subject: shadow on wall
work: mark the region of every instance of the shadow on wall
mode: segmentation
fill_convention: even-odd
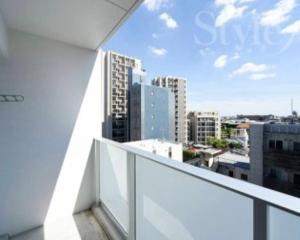
[[[0,75],[1,91],[25,95],[25,101],[17,104],[13,103],[0,104],[0,149],[1,153],[0,164],[0,235],[7,233],[13,235],[41,225],[45,222],[50,222],[60,218],[72,215],[73,211],[78,211],[95,201],[94,186],[86,183],[92,182],[94,176],[90,162],[92,165],[91,150],[95,134],[101,135],[101,82],[101,53],[75,47],[17,31],[9,31],[10,55],[5,61],[0,62]],[[78,195],[85,192],[84,196]]]

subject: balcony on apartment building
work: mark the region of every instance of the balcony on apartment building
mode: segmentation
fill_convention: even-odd
[[[0,102],[0,239],[31,240],[135,239],[142,240],[158,240],[162,239],[175,240],[218,240],[299,239],[300,231],[300,208],[299,199],[175,161],[125,145],[101,138],[103,115],[104,98],[103,67],[103,55],[99,48],[117,29],[139,5],[142,1],[128,0],[0,0],[0,95],[5,95]]]

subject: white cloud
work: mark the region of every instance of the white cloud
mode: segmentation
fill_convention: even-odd
[[[231,60],[236,60],[241,58],[241,57],[239,53],[235,53],[233,57],[232,56]]]
[[[219,14],[216,19],[215,24],[216,27],[220,27],[224,25],[226,23],[234,19],[239,18],[243,15],[243,14],[248,8],[248,6],[245,6],[237,7],[233,4],[226,4]]]
[[[283,34],[295,34],[300,32],[300,20],[297,21],[283,29],[281,32]]]
[[[224,54],[224,55],[219,56],[215,61],[214,63],[214,67],[217,68],[221,69],[225,67],[230,61],[234,61],[240,59],[241,57],[239,53],[235,53],[232,57],[229,56]]]
[[[169,1],[170,0],[145,0],[144,3],[144,4],[150,12],[151,11],[159,10],[163,7],[168,5]]]
[[[222,6],[238,4],[239,4],[251,3],[257,0],[215,0],[215,5],[218,6]]]
[[[225,5],[235,4],[236,2],[236,0],[216,0],[215,3],[216,6],[224,6],[222,5],[226,6]]]
[[[215,0],[215,5],[218,7],[222,7],[222,9],[218,15],[216,19],[215,24],[216,27],[220,27],[224,25],[226,23],[234,19],[240,18],[248,8],[248,5],[244,5],[253,2],[257,0]]]
[[[261,80],[265,79],[274,78],[276,77],[276,74],[274,73],[258,73],[256,74],[252,74],[250,77],[250,79],[255,80]]]
[[[251,12],[252,15],[256,15],[257,11],[257,9],[253,9]]]
[[[219,68],[221,69],[225,67],[228,61],[228,56],[226,55],[222,55],[220,56],[215,60],[214,65],[215,68]]]
[[[249,75],[249,78],[252,80],[261,80],[265,79],[272,78],[276,77],[276,73],[268,72],[274,68],[265,64],[257,64],[249,62],[244,64],[238,69],[233,72],[231,76],[242,75]]]
[[[175,19],[171,17],[168,13],[164,12],[165,13],[162,13],[159,17],[160,20],[164,21],[166,25],[168,28],[172,28],[173,29],[178,27],[178,25]]]
[[[295,8],[296,4],[295,0],[280,0],[275,6],[273,9],[267,11],[262,13],[261,15],[260,24],[264,26],[276,26],[283,22],[287,21],[290,18],[289,13]]]
[[[259,64],[251,63],[249,62],[244,64],[238,69],[233,72],[233,75],[240,75],[250,73],[258,73],[263,72],[267,70],[268,70],[268,66],[266,64],[262,64],[258,65]]]
[[[239,2],[240,4],[251,3],[257,0],[240,0]]]
[[[167,54],[167,50],[163,48],[158,48],[151,46],[149,48],[152,53],[158,56],[163,56]]]

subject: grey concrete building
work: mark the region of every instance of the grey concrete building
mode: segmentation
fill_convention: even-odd
[[[187,125],[186,116],[187,112],[186,107],[186,79],[181,78],[179,77],[167,76],[165,77],[158,77],[152,80],[152,84],[156,86],[170,88],[173,93],[174,93],[175,99],[175,141],[179,143],[187,143]]]
[[[275,124],[258,124],[256,123],[251,125],[250,132],[250,182],[260,185],[282,192],[300,197],[300,124],[277,123]]]
[[[192,142],[196,144],[202,144],[207,145],[208,143],[209,138],[221,138],[221,124],[220,117],[218,113],[219,112],[191,112],[188,114],[188,118],[190,122],[190,133]]]
[[[130,140],[134,141],[150,139],[164,139],[170,141],[174,141],[174,120],[175,116],[174,105],[174,93],[172,93],[170,89],[147,85],[135,83],[130,90]]]
[[[105,120],[103,128],[103,133],[105,137],[119,142],[125,142],[129,141],[129,121],[128,117],[129,113],[128,109],[129,99],[129,89],[131,85],[132,78],[132,73],[134,72],[136,78],[137,74],[135,73],[139,72],[140,80],[138,81],[142,82],[145,74],[142,68],[142,64],[141,60],[123,55],[118,53],[112,52],[107,52],[105,55],[105,88],[104,92],[105,96]]]

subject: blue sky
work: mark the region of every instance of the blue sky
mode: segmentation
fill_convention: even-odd
[[[189,110],[209,111],[214,110],[219,111],[222,115],[249,114],[271,114],[286,115],[290,113],[290,102],[293,97],[295,109],[300,111],[300,6],[298,0],[270,0],[266,1],[252,0],[146,0],[110,40],[104,45],[104,50],[111,50],[141,59],[147,72],[147,78],[149,82],[154,77],[164,75],[180,76],[187,79],[187,102]]]

